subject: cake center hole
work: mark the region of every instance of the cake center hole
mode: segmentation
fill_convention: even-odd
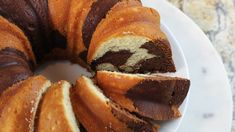
[[[36,70],[35,74],[38,75],[42,75],[46,77],[53,82],[56,82],[61,80],[65,80],[70,82],[71,83],[75,84],[75,81],[82,75],[84,75],[90,77],[93,75],[91,73],[87,71],[88,70],[84,68],[78,64],[74,64],[68,61],[51,61],[42,65]]]

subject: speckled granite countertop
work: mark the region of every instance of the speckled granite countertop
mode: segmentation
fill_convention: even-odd
[[[233,99],[235,103],[235,0],[168,0],[168,1],[176,6],[197,23],[206,34],[209,38],[216,49],[220,54],[222,58],[226,68],[230,81],[231,87],[232,85]],[[234,131],[235,132],[235,114],[234,112],[233,121],[233,125],[232,131]],[[234,110],[235,112],[235,108],[234,106]]]

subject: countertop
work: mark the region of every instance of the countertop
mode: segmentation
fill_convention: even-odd
[[[214,46],[221,56],[224,64],[227,71],[228,77],[230,81],[231,86],[233,95],[233,99],[235,102],[235,0],[167,0],[171,3],[177,7],[181,10],[188,16],[197,24],[198,24],[208,37],[211,41]],[[230,131],[235,132],[235,114],[234,112],[232,128]],[[204,118],[208,118],[214,115],[206,114],[205,113]],[[234,106],[234,110],[235,112],[235,108]]]

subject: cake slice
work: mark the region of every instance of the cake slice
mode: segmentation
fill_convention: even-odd
[[[94,33],[89,47],[87,60],[89,64],[91,64],[92,68],[98,70],[103,70],[118,71],[134,73],[159,72],[173,72],[176,70],[172,59],[172,55],[171,48],[166,36],[160,29],[160,18],[158,13],[153,9],[140,6],[135,6],[131,7],[128,7],[123,10],[113,8],[108,14],[105,19],[102,20],[97,27]]]
[[[79,41],[74,42],[76,43],[75,47],[75,52],[76,54],[80,53],[80,56],[86,60],[87,56],[87,50],[89,47],[92,36],[95,31],[97,26],[101,21],[101,20],[105,18],[109,11],[116,6],[120,6],[120,8],[125,9],[126,7],[135,6],[139,6],[142,4],[139,1],[135,0],[98,0],[96,1],[91,4],[90,9],[85,18],[82,24],[81,30],[80,32],[81,38],[76,37],[77,40],[82,39]]]
[[[148,75],[129,74],[114,72],[102,71],[98,71],[96,77],[97,83],[99,87],[103,90],[106,96],[107,96],[122,107],[125,108],[131,112],[135,112],[144,117],[150,118],[156,120],[167,120],[177,118],[181,116],[180,112],[178,109],[184,100],[188,92],[190,84],[190,80],[176,77],[162,76],[158,75],[154,76]]]
[[[2,93],[0,97],[0,131],[3,132],[33,132],[34,130],[35,121],[35,117],[39,102],[42,96],[42,95],[47,89],[50,85],[50,81],[49,81],[45,78],[42,76],[35,76],[14,85]]]
[[[79,132],[79,129],[77,124],[76,121],[75,115],[74,115],[70,100],[70,94],[69,89],[70,91],[71,86],[68,82],[64,81],[59,81],[51,86],[47,92],[45,94],[42,101],[39,115],[39,119],[37,129],[38,132]]]
[[[85,128],[87,131],[92,132],[96,132],[125,131],[125,132],[132,131],[138,131],[142,132],[143,131],[148,132],[153,131],[157,131],[157,127],[152,126],[152,125],[145,121],[135,116],[130,114],[126,111],[122,109],[117,105],[104,96],[100,89],[94,84],[92,80],[86,77],[83,76],[78,79],[76,84],[74,88],[72,89],[71,94],[71,98],[74,110],[76,116],[80,122]]]

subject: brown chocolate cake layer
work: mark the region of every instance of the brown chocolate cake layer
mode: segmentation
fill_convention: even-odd
[[[189,90],[184,88],[189,87],[189,81],[185,80],[180,80],[174,79],[172,80],[147,80],[139,83],[133,87],[128,90],[125,96],[131,100],[136,108],[145,116],[150,117],[148,118],[154,117],[157,115],[161,114],[161,116],[167,119],[170,119],[175,117],[174,112],[172,112],[172,106],[176,108],[178,108],[181,104],[185,98]]]
[[[111,8],[117,3],[122,0],[98,0],[92,4],[91,9],[88,14],[84,24],[83,27],[82,34],[84,43],[87,49],[88,47],[89,49],[89,45],[93,34],[97,26],[102,19],[105,18],[106,15]]]
[[[16,83],[29,77],[33,75],[30,65],[33,64],[27,60],[23,53],[15,49],[7,48],[0,51],[0,89],[0,93],[1,93],[6,89]]]
[[[47,0],[20,0],[22,1],[14,0],[0,0],[0,14],[11,22],[12,22],[22,29],[30,41],[34,52],[38,60],[41,60],[45,54],[50,52],[53,47],[53,43],[49,41],[50,36],[51,32],[52,32],[48,15],[48,11]]]
[[[151,41],[144,44],[141,47],[139,47],[147,50],[149,54],[152,54],[156,56],[152,58],[139,61],[137,64],[132,67],[128,67],[131,69],[129,72],[136,73],[157,72],[175,72],[176,70],[174,66],[174,63],[171,58],[172,54],[171,55],[171,50],[168,45],[169,45],[169,42],[166,40],[156,40],[155,42],[151,42]],[[114,66],[120,71],[125,72],[122,68],[122,67],[132,55],[134,53],[132,53],[128,50],[121,50],[119,51],[109,51],[106,53],[101,57],[96,60],[94,60],[91,64],[92,69],[96,69],[99,64],[106,63],[112,64]],[[170,54],[165,54],[168,53]]]
[[[129,74],[117,72],[102,71],[98,71],[95,78],[99,87],[104,91],[105,95],[118,104],[122,107],[141,116],[149,118],[156,120],[166,120],[173,119],[177,118],[181,116],[179,109],[179,107],[183,102],[187,95],[190,85],[190,80],[183,78],[174,77],[159,75],[153,75]]]
[[[152,71],[167,72],[175,72],[176,70],[174,66],[174,62],[170,59],[172,55],[171,50],[168,45],[169,45],[169,42],[166,40],[157,40],[153,42],[148,42],[141,46],[141,48],[147,49],[149,54],[157,55],[156,56],[156,57],[145,60],[142,60],[137,63],[134,67],[139,70],[137,71],[141,73]],[[165,54],[168,53],[170,54]]]
[[[128,59],[132,54],[129,50],[121,50],[116,52],[112,51],[109,51],[102,56],[103,57],[96,59],[98,60],[93,61],[91,65],[92,69],[96,69],[96,65],[97,66],[100,64],[105,63],[109,63],[117,67],[118,67],[126,63]]]
[[[156,131],[151,124],[143,120],[135,120],[138,119],[139,118],[135,118],[135,119],[134,121],[133,118],[134,115],[129,114],[129,113],[115,104],[110,104],[111,106],[111,110],[113,115],[120,121],[125,123],[129,129],[130,129],[134,132],[154,132]]]

